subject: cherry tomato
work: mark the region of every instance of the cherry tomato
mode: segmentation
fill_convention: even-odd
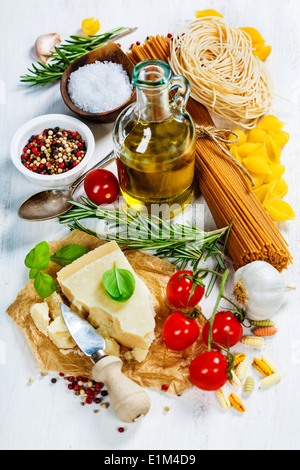
[[[199,388],[203,390],[210,391],[217,390],[223,387],[228,379],[228,372],[227,374],[228,364],[226,358],[221,354],[217,352],[213,351],[209,351],[201,354],[194,359],[191,363],[189,368],[190,378],[192,383]]]
[[[200,329],[198,323],[194,317],[190,319],[181,312],[174,312],[167,318],[163,326],[162,335],[163,340],[166,346],[170,349],[176,351],[182,350],[187,348],[193,344],[198,338],[200,333]]]
[[[228,311],[221,311],[216,313],[215,318],[213,323],[212,336],[213,341],[217,343],[225,348],[233,346],[239,342],[243,335],[243,328],[240,322],[236,316],[232,313]],[[210,325],[208,321],[203,328],[202,334],[204,342],[208,345],[209,329]],[[217,346],[212,343],[211,345],[212,349],[218,349]]]
[[[193,287],[193,281],[184,275],[185,274],[191,277],[193,276],[193,271],[183,270],[174,274],[170,279],[167,285],[166,292],[167,297],[170,303],[177,308],[186,308],[188,307],[193,308],[200,302],[203,297],[205,290],[201,285],[196,285],[193,293],[191,296],[192,285]]]
[[[87,197],[93,202],[98,205],[105,204],[113,203],[117,198],[119,194],[119,185],[118,181],[116,177],[111,171],[104,169],[96,169],[88,173],[85,179],[84,183],[84,187]]]

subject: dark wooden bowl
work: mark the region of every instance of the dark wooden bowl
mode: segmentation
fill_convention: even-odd
[[[134,66],[126,55],[118,45],[114,43],[110,43],[98,48],[93,51],[86,54],[77,59],[69,65],[62,75],[60,86],[61,94],[64,101],[70,110],[80,117],[93,122],[107,123],[114,122],[122,110],[135,100],[135,90],[133,90],[131,96],[127,101],[117,108],[107,112],[101,113],[89,113],[77,107],[71,100],[68,93],[68,83],[70,74],[86,64],[90,64],[98,61],[102,62],[107,61],[121,64],[123,68],[127,73],[131,82],[131,79]]]

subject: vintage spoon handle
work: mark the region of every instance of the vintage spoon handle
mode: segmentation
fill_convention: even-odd
[[[85,178],[87,174],[91,172],[93,170],[102,167],[107,164],[114,160],[114,151],[111,151],[110,153],[95,165],[83,174],[74,182],[70,185],[69,189],[71,189],[73,194],[76,189],[81,183]]]
[[[146,415],[151,407],[150,399],[146,392],[137,384],[124,375],[121,371],[122,361],[118,358],[114,356],[105,356],[95,364],[93,370],[93,379],[98,382],[104,382],[107,388],[111,404],[117,417],[123,422],[132,423]]]

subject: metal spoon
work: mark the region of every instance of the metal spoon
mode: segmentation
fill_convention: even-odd
[[[85,178],[88,173],[93,170],[104,166],[114,160],[114,152],[112,151],[93,167],[82,175],[66,189],[55,189],[42,191],[32,196],[22,203],[18,210],[18,216],[22,219],[29,221],[41,221],[55,218],[69,211],[74,205],[68,202],[72,197],[75,191]]]

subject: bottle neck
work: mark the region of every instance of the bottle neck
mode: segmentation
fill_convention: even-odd
[[[168,85],[162,85],[160,86],[147,87],[141,86],[137,87],[137,101],[139,116],[140,120],[147,122],[157,122],[164,121],[169,119],[171,115],[169,103],[169,90]]]

